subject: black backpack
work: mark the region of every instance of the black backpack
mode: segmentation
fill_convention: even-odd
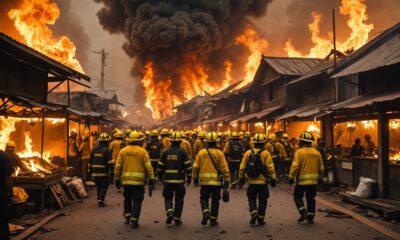
[[[262,164],[261,157],[261,153],[265,150],[261,150],[256,154],[252,148],[251,153],[251,154],[248,159],[246,165],[246,173],[248,177],[255,178],[261,175],[261,174],[265,174],[266,172],[263,165]]]
[[[229,157],[232,159],[237,160],[241,160],[243,156],[243,148],[240,142],[238,141],[231,141],[230,144],[230,148]]]
[[[162,146],[161,142],[157,139],[158,140],[151,140],[149,144],[147,145],[146,150],[148,151],[150,159],[159,159],[161,156],[161,150]]]

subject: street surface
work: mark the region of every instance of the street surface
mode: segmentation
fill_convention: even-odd
[[[70,215],[57,218],[47,225],[48,228],[56,228],[57,230],[47,233],[38,234],[36,239],[45,240],[83,240],[94,239],[98,240],[129,239],[164,239],[168,240],[181,239],[274,239],[322,239],[327,240],[360,239],[387,239],[384,235],[353,219],[340,219],[324,217],[324,213],[317,212],[316,220],[314,225],[300,224],[296,222],[298,215],[291,195],[277,188],[271,190],[269,204],[266,216],[266,227],[254,227],[249,225],[249,217],[246,190],[231,190],[231,202],[227,204],[221,202],[219,221],[220,225],[216,227],[200,226],[201,214],[199,202],[199,190],[193,186],[187,188],[183,218],[183,225],[179,227],[165,225],[165,213],[160,184],[153,193],[153,197],[149,198],[147,194],[144,201],[139,229],[132,229],[127,225],[123,225],[122,210],[123,196],[111,185],[107,197],[108,207],[98,209],[95,194],[95,189],[91,190],[89,199],[86,199],[84,203],[77,203],[72,205]],[[317,208],[326,208],[319,204]]]

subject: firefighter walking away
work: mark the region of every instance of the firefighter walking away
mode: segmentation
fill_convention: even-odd
[[[316,196],[317,186],[322,180],[324,172],[324,168],[321,154],[316,149],[312,147],[314,140],[312,133],[305,131],[299,136],[300,144],[300,149],[296,151],[290,171],[289,178],[289,184],[292,185],[295,181],[295,177],[297,182],[294,191],[294,200],[300,215],[298,222],[302,222],[306,220],[311,224],[314,223],[316,204],[315,198]],[[305,207],[303,200],[305,194],[307,202],[307,207]]]
[[[214,226],[218,225],[217,218],[218,220],[219,204],[221,197],[222,186],[225,192],[229,185],[230,177],[229,169],[224,155],[222,151],[216,149],[217,133],[211,132],[206,135],[207,148],[202,149],[197,156],[193,166],[193,177],[195,186],[201,186],[200,193],[200,200],[203,217],[201,223],[202,225],[206,225],[210,219],[210,226]],[[209,205],[209,200],[211,197],[211,212]]]
[[[239,178],[239,184],[242,185],[245,183],[245,177],[247,177],[247,181],[249,185],[247,192],[250,214],[251,215],[250,224],[255,225],[257,220],[259,226],[265,225],[265,216],[269,195],[268,182],[274,188],[276,185],[277,180],[273,163],[270,153],[265,150],[266,135],[261,134],[257,134],[253,137],[254,147],[246,152],[240,167]],[[257,204],[257,198],[258,200],[258,207]]]
[[[186,181],[187,185],[190,185],[192,176],[192,170],[190,158],[184,149],[180,147],[180,145],[183,139],[181,132],[177,131],[172,133],[170,140],[171,142],[171,147],[163,151],[160,159],[158,165],[157,173],[159,180],[163,182],[164,186],[163,193],[164,200],[167,217],[166,223],[170,225],[174,219],[176,227],[182,225],[181,217],[184,203],[184,197],[186,192],[185,187],[185,174],[186,176]],[[173,197],[175,200],[175,207],[174,204]]]
[[[239,134],[237,132],[233,132],[231,135],[230,140],[225,146],[224,150],[224,154],[227,156],[228,160],[229,169],[231,176],[232,186],[230,186],[234,189],[236,188],[239,171],[240,164],[243,156],[243,147],[241,142],[239,138]]]
[[[139,228],[139,221],[142,205],[144,198],[146,178],[150,179],[148,183],[150,190],[154,187],[154,175],[148,154],[142,146],[144,137],[138,131],[132,131],[126,139],[128,146],[127,146],[121,150],[116,162],[115,171],[116,186],[119,190],[123,185],[124,189],[124,216],[126,220],[125,223],[128,224],[130,223],[132,228]]]
[[[112,167],[112,156],[111,152],[108,147],[109,141],[111,140],[109,135],[103,132],[97,140],[99,143],[96,147],[91,153],[89,162],[88,167],[89,172],[94,179],[97,189],[97,199],[99,207],[106,207],[105,199],[109,185],[109,181],[110,173],[109,171]]]

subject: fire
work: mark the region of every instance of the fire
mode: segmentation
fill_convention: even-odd
[[[372,121],[364,121],[360,122],[362,123],[364,128],[367,129],[371,129],[375,128],[375,126]]]
[[[60,11],[57,5],[49,0],[23,0],[23,1],[18,9],[12,9],[7,15],[14,21],[14,25],[19,33],[23,36],[26,44],[30,47],[59,62],[75,70],[83,73],[83,70],[79,62],[76,57],[76,48],[72,41],[68,37],[64,36],[58,38],[54,36],[52,31],[49,27],[49,25],[54,25],[60,14]]]
[[[236,38],[236,44],[241,44],[247,47],[250,51],[250,55],[246,64],[244,68],[245,72],[245,76],[242,83],[237,86],[236,89],[240,88],[247,85],[251,83],[257,70],[261,60],[263,54],[268,48],[268,42],[264,39],[260,38],[254,29],[250,28],[247,28],[244,33]]]
[[[319,135],[320,133],[320,128],[314,123],[312,123],[308,126],[307,131],[309,132],[313,132]]]
[[[375,26],[372,24],[367,24],[368,17],[366,12],[367,8],[365,4],[365,0],[341,0],[340,14],[348,16],[347,25],[351,30],[351,34],[346,41],[337,43],[337,49],[342,52],[352,51],[357,49],[364,45],[368,40],[369,34]],[[320,24],[322,17],[319,13],[312,12],[313,22],[308,26],[311,33],[311,39],[314,45],[307,54],[303,54],[295,48],[290,38],[286,43],[284,49],[289,57],[314,57],[323,58],[327,56],[333,47],[333,37],[330,31],[327,36],[322,36],[320,32]]]
[[[15,125],[15,124],[18,120],[15,118],[6,118],[2,116],[0,116],[0,125],[1,129],[0,134],[0,147],[1,149],[4,148],[9,141],[10,139],[10,134],[16,130]]]
[[[395,130],[399,128],[400,126],[400,122],[397,120],[390,120],[390,121],[389,125],[390,129]]]
[[[232,65],[233,65],[231,61],[228,59],[227,58],[224,62],[225,70],[225,78],[222,84],[221,89],[224,89],[228,87],[232,82],[232,75],[231,77]]]
[[[41,153],[33,150],[32,140],[30,136],[30,132],[25,132],[25,143],[24,141],[25,146],[25,150],[17,153],[19,157],[23,158],[36,157],[41,157]],[[49,152],[43,152],[43,159],[47,161],[48,162],[50,162],[51,153]]]

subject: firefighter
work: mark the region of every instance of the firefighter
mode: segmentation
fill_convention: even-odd
[[[71,131],[69,138],[68,149],[68,159],[67,164],[68,166],[73,168],[73,175],[76,176],[80,176],[80,172],[81,166],[79,159],[79,149],[77,141],[77,137],[78,137],[77,133],[75,131]]]
[[[273,162],[278,176],[283,177],[285,173],[285,171],[283,165],[283,161],[287,156],[284,146],[279,142],[277,140],[276,134],[269,134],[268,137],[269,142],[268,142],[266,146],[266,150],[268,150],[272,157]]]
[[[193,148],[193,152],[195,157],[197,157],[198,153],[204,148],[204,141],[206,137],[206,133],[203,131],[202,131],[198,133],[198,138],[195,140]]]
[[[89,178],[88,164],[90,160],[91,149],[90,148],[90,134],[88,129],[85,129],[84,132],[82,139],[82,141],[80,145],[79,150],[81,157],[81,173],[87,181]]]
[[[152,135],[150,131],[148,130],[146,130],[145,133],[145,138],[143,144],[143,148],[145,148],[146,150],[147,146],[151,140],[151,135]]]
[[[162,129],[160,135],[161,135],[162,149],[161,149],[162,151],[168,148],[169,148],[170,144],[171,144],[169,138],[170,134],[168,130],[169,129]]]
[[[265,225],[265,216],[269,195],[268,183],[270,178],[270,183],[273,188],[276,186],[276,175],[272,159],[270,154],[265,148],[266,136],[263,134],[257,134],[253,137],[254,147],[250,150],[246,151],[240,166],[239,177],[239,184],[243,185],[245,181],[245,176],[247,176],[247,181],[249,185],[247,192],[250,213],[251,217],[250,224],[254,225],[257,220],[259,226]],[[257,197],[258,199],[258,208],[257,205]]]
[[[116,186],[119,190],[123,185],[124,189],[124,216],[126,224],[131,224],[131,228],[139,228],[139,220],[143,199],[144,201],[145,185],[146,179],[149,178],[148,185],[151,190],[154,186],[154,174],[148,154],[145,149],[140,146],[142,146],[143,138],[140,133],[136,131],[132,131],[126,140],[128,144],[125,148],[121,150],[116,162],[115,171]]]
[[[299,144],[301,148],[295,153],[294,159],[290,170],[289,179],[289,184],[293,185],[296,177],[296,185],[294,191],[294,200],[300,215],[298,222],[302,222],[306,220],[311,224],[314,222],[316,203],[315,198],[316,196],[317,186],[322,180],[324,172],[324,168],[321,154],[316,149],[312,147],[314,140],[312,133],[305,131],[299,137],[300,142]],[[304,193],[307,201],[307,208],[304,207],[303,199]]]
[[[180,145],[183,139],[182,134],[178,131],[172,132],[171,141],[171,146],[163,152],[159,161],[157,171],[158,178],[164,183],[163,195],[167,217],[166,223],[170,225],[174,219],[175,225],[176,227],[182,225],[181,217],[184,203],[184,197],[186,192],[185,187],[185,174],[187,186],[191,184],[192,172],[191,162],[187,153]],[[173,200],[175,195],[175,207]]]
[[[123,147],[124,143],[123,144],[124,139],[124,135],[121,130],[117,130],[113,135],[115,139],[110,143],[109,148],[112,153],[112,159],[110,163],[112,164],[112,167],[110,172],[111,178],[111,182],[113,182],[114,173],[115,165],[117,159],[120,151]]]
[[[200,185],[201,186],[200,193],[200,200],[203,216],[201,224],[205,226],[210,219],[210,226],[214,226],[219,225],[217,221],[219,209],[219,202],[221,198],[221,186],[225,189],[229,186],[230,176],[229,169],[224,155],[222,151],[216,149],[217,134],[213,132],[208,133],[206,138],[207,144],[207,148],[201,150],[197,156],[193,166],[193,173],[194,183],[196,187]],[[211,196],[211,212],[209,206],[209,200]]]
[[[195,142],[198,138],[198,132],[199,131],[195,130],[193,131],[192,131],[190,139],[190,142],[194,150],[194,146]],[[194,156],[196,156],[195,153]]]
[[[283,166],[284,168],[285,177],[287,177],[289,172],[292,161],[293,160],[295,147],[294,147],[289,138],[289,135],[285,133],[285,134],[282,135],[282,144],[284,147],[286,153],[286,157],[282,160],[284,160]]]
[[[223,151],[224,147],[223,133],[221,132],[217,132],[217,145],[216,145],[219,150]]]
[[[254,148],[254,143],[252,139],[251,135],[252,134],[248,131],[244,133],[244,139],[242,141],[243,151],[246,152],[249,150]]]
[[[184,149],[189,158],[189,160],[191,160],[193,155],[192,147],[191,146],[190,142],[182,137],[182,139],[180,145],[181,148]]]
[[[225,155],[228,159],[229,170],[231,175],[231,184],[232,182],[231,188],[234,189],[236,188],[239,171],[241,161],[243,157],[243,148],[241,143],[239,134],[236,132],[232,132],[230,140],[225,146],[223,151]]]
[[[20,168],[22,170],[28,170],[28,169],[22,162],[19,156],[15,153],[16,145],[14,141],[10,141],[6,143],[5,153],[10,161],[13,169],[14,169],[14,171],[18,168]]]
[[[151,137],[150,141],[146,146],[146,151],[148,152],[153,170],[153,172],[156,172],[157,170],[157,165],[159,160],[161,156],[161,150],[163,147],[161,141],[158,139],[159,135],[158,130],[153,130],[151,133]]]
[[[109,135],[106,133],[102,133],[97,140],[99,144],[92,152],[90,156],[90,160],[88,166],[92,177],[94,177],[97,189],[97,199],[99,207],[106,207],[105,199],[109,184],[109,170],[111,167],[110,160],[112,160],[112,156],[111,152],[108,147],[109,141],[111,140]]]

